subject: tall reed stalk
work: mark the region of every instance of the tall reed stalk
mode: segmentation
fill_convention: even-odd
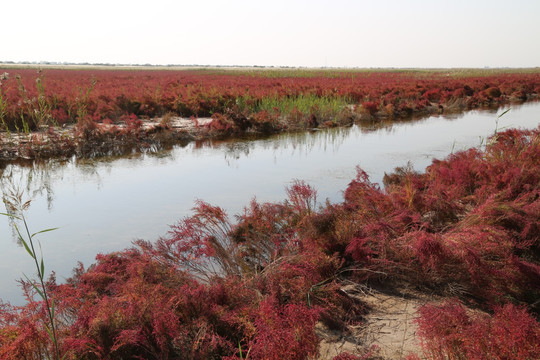
[[[8,79],[9,75],[6,71],[4,73],[0,75],[0,120],[1,122],[5,128],[8,135],[9,136],[10,134],[9,129],[5,120],[7,113],[7,103],[5,99],[4,98],[2,88],[2,81],[4,81]]]
[[[58,343],[57,327],[55,320],[55,302],[50,297],[45,284],[45,266],[41,246],[41,242],[37,241],[39,248],[39,254],[37,253],[35,243],[35,236],[39,234],[56,230],[58,228],[51,228],[42,230],[35,233],[31,234],[24,212],[29,208],[31,201],[23,201],[23,192],[12,190],[9,194],[5,194],[3,199],[8,213],[0,213],[10,218],[22,222],[23,226],[22,234],[16,222],[12,222],[17,234],[18,240],[22,243],[26,251],[34,261],[37,273],[39,279],[39,283],[30,279],[25,273],[24,275],[28,282],[45,303],[48,319],[43,321],[44,326],[54,347],[54,360],[61,360]]]
[[[84,91],[81,89],[79,89],[80,95],[81,96],[76,98],[77,104],[77,118],[79,122],[81,122],[85,120],[88,114],[88,110],[87,108],[88,104],[88,100],[91,93],[95,86],[97,81],[95,77],[92,77],[91,81],[91,85]]]

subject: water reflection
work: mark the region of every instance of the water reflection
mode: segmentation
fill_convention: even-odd
[[[249,157],[255,147],[267,150],[291,150],[307,154],[315,149],[325,151],[339,151],[339,147],[352,133],[367,134],[373,133],[392,134],[402,125],[420,125],[434,118],[440,118],[449,121],[460,119],[470,113],[459,112],[454,114],[402,119],[396,119],[386,118],[363,122],[351,126],[326,129],[314,129],[307,131],[279,134],[268,136],[254,136],[230,140],[223,140],[207,139],[193,142],[193,151],[208,149],[218,149],[224,152],[225,161],[234,166],[234,162],[242,157]],[[497,114],[498,109],[481,110],[486,114]],[[162,156],[170,156],[171,152],[159,152],[153,155]]]
[[[34,163],[29,166],[23,166],[10,164],[0,171],[0,185],[2,192],[2,197],[5,198],[14,192],[25,191],[30,198],[41,196],[45,197],[48,205],[48,209],[52,210],[54,195],[53,184],[54,180],[52,168],[62,169],[62,164],[53,162],[45,162],[43,163]]]
[[[210,147],[223,150],[225,160],[230,166],[234,166],[237,161],[243,157],[248,157],[257,150],[273,151],[277,157],[281,154],[286,153],[290,156],[305,156],[314,151],[325,151],[338,152],[340,146],[351,133],[351,127],[339,128],[316,131],[280,134],[265,138],[260,138],[255,141],[247,141],[243,140],[220,142],[211,142],[206,145]]]

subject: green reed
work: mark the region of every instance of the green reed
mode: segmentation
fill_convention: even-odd
[[[25,273],[24,276],[28,282],[44,302],[47,310],[48,320],[43,322],[45,328],[54,347],[54,359],[61,360],[58,343],[57,328],[55,318],[55,302],[50,297],[45,284],[45,264],[41,247],[41,243],[35,237],[40,234],[56,230],[58,228],[51,228],[42,230],[35,233],[31,234],[24,212],[29,208],[31,201],[23,201],[23,192],[12,190],[8,195],[4,194],[3,200],[8,213],[0,213],[0,214],[23,223],[22,233],[15,221],[13,223],[18,239],[34,262],[39,280],[39,283],[30,279]],[[36,250],[36,242],[39,248],[39,254]]]

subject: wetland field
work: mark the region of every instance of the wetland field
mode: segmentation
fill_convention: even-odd
[[[540,359],[540,132],[540,71],[536,69],[491,70],[467,69],[400,70],[237,68],[28,68],[0,66],[0,183],[5,206],[0,224],[0,359],[366,359]]]

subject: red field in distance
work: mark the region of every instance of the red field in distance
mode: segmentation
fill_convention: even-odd
[[[339,104],[355,105],[358,112],[388,116],[405,116],[424,111],[472,108],[511,101],[525,101],[540,92],[540,73],[531,71],[412,71],[372,71],[260,70],[256,71],[214,70],[158,70],[46,69],[38,73],[35,69],[13,69],[3,68],[0,73],[8,73],[8,78],[3,80],[0,89],[3,107],[2,122],[12,129],[24,119],[32,129],[39,123],[63,124],[81,121],[83,117],[98,122],[117,122],[133,114],[139,118],[160,117],[168,113],[185,117],[208,117],[219,113],[242,130],[255,126],[258,117],[268,117],[275,122],[281,116],[291,117],[292,110],[281,106],[284,101],[290,101],[304,121],[312,115],[321,117],[321,99],[339,100]],[[304,109],[293,101],[300,97],[309,98],[312,104]],[[275,106],[269,108],[266,103],[271,98]],[[315,125],[330,119],[316,119]],[[328,114],[330,118],[337,114]]]

